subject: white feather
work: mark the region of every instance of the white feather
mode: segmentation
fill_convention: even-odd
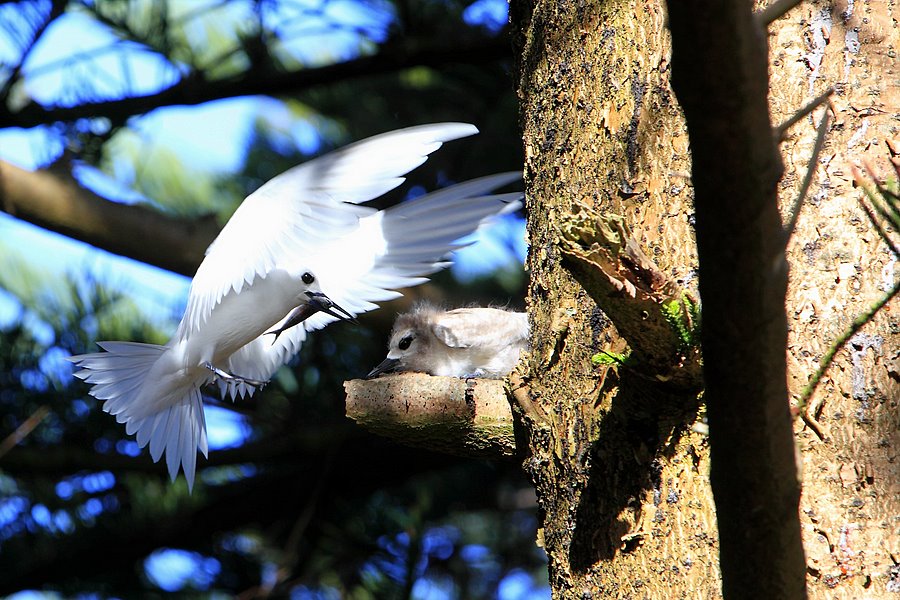
[[[193,279],[181,332],[182,337],[199,328],[222,297],[230,290],[238,293],[255,279],[298,258],[309,256],[330,240],[351,235],[359,228],[361,218],[376,214],[375,209],[355,205],[378,197],[404,182],[402,175],[421,164],[445,142],[477,133],[477,128],[468,124],[444,123],[408,128],[382,134],[351,145],[293,168],[267,182],[244,200],[207,251],[207,255]]]
[[[358,231],[352,235],[332,239],[307,260],[317,274],[322,288],[334,302],[355,316],[377,308],[376,302],[391,300],[402,295],[396,289],[418,285],[428,280],[426,276],[450,265],[444,257],[456,247],[454,241],[471,233],[493,216],[519,206],[520,193],[469,198],[470,194],[480,194],[519,179],[519,173],[502,173],[458,184],[374,214],[362,220]],[[317,313],[300,325],[288,330],[273,341],[271,335],[261,336],[232,355],[229,366],[233,371],[256,379],[269,380],[276,370],[298,351],[308,332],[324,327],[338,319],[324,313]],[[449,223],[453,233],[447,234],[443,228]]]

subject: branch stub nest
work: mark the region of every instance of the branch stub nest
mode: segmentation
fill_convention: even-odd
[[[353,380],[345,382],[347,416],[370,431],[408,445],[463,456],[486,458],[511,457],[515,455],[515,445],[512,415],[503,380],[487,379],[462,379],[451,377],[436,377],[418,372],[383,376],[372,380]]]

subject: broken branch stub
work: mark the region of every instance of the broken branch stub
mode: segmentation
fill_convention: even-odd
[[[698,388],[701,381],[700,356],[696,346],[686,347],[677,329],[667,319],[662,307],[674,301],[684,306],[686,301],[697,304],[690,294],[665,274],[640,247],[620,216],[603,214],[576,202],[570,219],[558,229],[558,243],[566,266],[600,308],[610,319],[631,348],[631,355],[646,373],[659,381],[687,388]],[[684,318],[689,319],[688,311],[684,309]]]
[[[347,416],[372,432],[408,445],[456,455],[486,458],[511,457],[515,455],[515,445],[512,415],[503,380],[438,377],[420,373],[404,373],[384,376],[371,380],[353,380],[345,382]]]

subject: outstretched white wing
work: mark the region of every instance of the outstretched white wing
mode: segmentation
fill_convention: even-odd
[[[474,231],[492,217],[517,210],[522,193],[483,195],[489,191],[521,178],[518,172],[493,175],[458,184],[363,218],[358,229],[353,235],[334,239],[323,245],[306,264],[312,264],[322,291],[338,305],[355,315],[377,308],[375,303],[400,297],[398,289],[424,283],[429,275],[449,265],[446,254],[462,245],[456,242]],[[337,319],[319,312],[300,325],[288,330],[274,340],[272,335],[263,335],[233,355],[230,362],[231,372],[257,379],[266,380],[298,351],[308,332],[323,327]]]
[[[361,218],[372,216],[376,210],[355,205],[370,200],[400,185],[404,174],[423,163],[443,142],[478,133],[473,125],[458,123],[440,123],[397,130],[358,142],[289,170],[266,183],[246,198],[211,245],[192,282],[185,313],[177,335],[182,337],[199,328],[226,293],[239,293],[243,288],[280,265],[288,266],[300,256],[304,261],[335,239],[344,239],[359,228]]]

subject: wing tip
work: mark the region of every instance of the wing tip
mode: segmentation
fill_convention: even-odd
[[[409,127],[398,131],[413,132],[421,131],[424,132],[433,132],[436,141],[444,142],[453,140],[478,134],[480,130],[474,125],[469,123],[459,122],[442,122],[438,123],[426,124]]]

